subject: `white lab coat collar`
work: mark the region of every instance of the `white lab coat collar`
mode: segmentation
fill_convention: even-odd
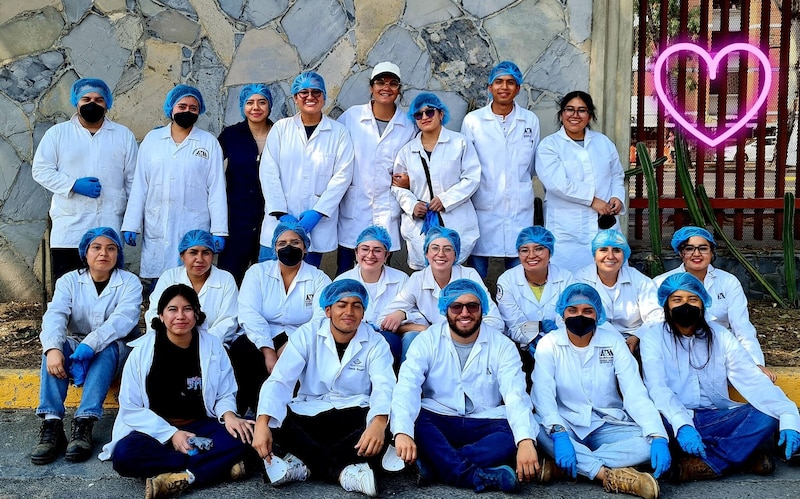
[[[292,121],[298,130],[305,143],[307,143],[319,135],[319,133],[332,130],[331,119],[323,113],[322,118],[314,130],[310,137],[308,137],[305,130],[305,126],[302,121],[300,113],[299,112],[292,117]]]
[[[428,265],[422,271],[422,279],[421,288],[424,290],[433,290],[435,296],[438,296],[439,290],[441,290],[434,277],[430,266]],[[463,277],[463,265],[454,264],[451,271],[451,277],[447,284]]]
[[[524,299],[539,306],[542,306],[552,301],[558,300],[558,293],[548,293],[546,288],[542,294],[541,301],[537,300],[527,281],[522,265],[518,265],[512,269],[516,277],[513,281],[519,289],[518,294]],[[548,272],[547,283],[557,289],[561,289],[560,283],[566,281],[566,275],[556,264],[548,263]]]
[[[108,283],[101,293],[98,294],[98,297],[102,296],[105,294],[110,294],[112,289],[122,286],[124,283],[118,269],[114,269],[111,273]],[[91,286],[91,289],[96,291],[95,284],[88,269],[78,273],[78,282],[82,285]]]
[[[618,332],[606,322],[597,326],[588,346],[588,350],[584,364],[588,363],[597,349],[610,348],[613,346],[612,335],[619,336]],[[551,332],[550,334],[554,335],[554,342],[561,347],[567,348],[571,348],[571,343],[568,337],[566,326],[562,323],[557,330]]]
[[[571,138],[567,134],[565,129],[562,124],[560,129],[556,132],[556,136],[557,136],[563,140],[572,143],[577,147],[581,149],[586,148],[593,138],[597,133],[588,128],[585,129],[584,146],[582,147],[578,144]]]
[[[95,136],[101,130],[113,130],[118,125],[105,116],[102,124],[98,132],[95,132]],[[81,124],[78,113],[77,112],[72,115],[70,119],[70,123],[81,129],[85,129],[87,133],[91,133]]]
[[[302,260],[300,269],[287,290],[285,295],[289,295],[294,288],[301,282],[314,280],[309,264]],[[265,275],[282,283],[283,282],[280,270],[280,264],[275,261],[275,265],[267,266],[265,268]]]
[[[415,137],[410,143],[410,148],[412,152],[421,154],[425,151],[421,141],[421,136],[422,132],[419,132]],[[447,143],[451,141],[453,132],[443,126],[441,129],[439,136],[437,140],[437,144],[442,144]]]
[[[360,323],[356,333],[350,341],[340,361],[341,366],[347,365],[351,359],[357,356],[364,346],[363,344],[369,343],[369,332],[372,327],[362,322]],[[335,340],[331,331],[331,322],[329,318],[325,318],[322,322],[316,332],[317,335],[323,338],[323,341],[327,348],[338,358]]]
[[[406,122],[402,119],[402,115],[406,112],[396,105],[395,113],[389,121],[386,129],[382,135],[379,134],[379,142],[390,135],[388,134],[394,126],[402,127],[406,127]],[[359,121],[375,123],[376,129],[377,129],[376,119],[372,110],[372,103],[370,102],[361,107],[359,115]]]

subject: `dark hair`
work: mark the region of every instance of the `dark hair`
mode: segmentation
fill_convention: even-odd
[[[705,340],[706,346],[706,361],[700,366],[696,366],[692,364],[691,354],[689,357],[689,365],[695,369],[703,369],[710,361],[713,348],[713,334],[712,330],[704,316],[704,307],[701,307],[701,314],[696,325],[696,329],[694,333],[695,338],[701,340]],[[688,351],[688,348],[684,346],[679,340],[683,336],[678,329],[672,318],[668,302],[664,302],[664,326],[667,331],[671,333],[677,350],[679,344]]]
[[[158,315],[162,315],[166,307],[174,298],[180,296],[186,299],[194,310],[196,321],[195,328],[200,325],[205,321],[206,317],[205,313],[201,311],[201,308],[198,296],[194,289],[184,284],[175,284],[166,288],[159,298],[157,309]],[[166,331],[166,327],[158,316],[152,319],[151,326],[155,331],[161,333]]]
[[[559,109],[556,114],[556,122],[560,123],[561,116],[569,101],[575,98],[580,98],[585,103],[592,121],[597,121],[596,113],[596,109],[591,96],[586,92],[578,90],[568,93],[559,101]]]

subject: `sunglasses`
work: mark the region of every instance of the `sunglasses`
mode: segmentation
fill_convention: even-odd
[[[434,108],[429,108],[424,111],[420,111],[413,114],[414,119],[418,121],[422,119],[424,114],[427,118],[431,118],[435,115],[438,110]]]
[[[449,311],[455,314],[461,314],[463,309],[466,307],[467,311],[474,314],[481,311],[481,304],[477,302],[464,303],[454,302],[448,306]]]

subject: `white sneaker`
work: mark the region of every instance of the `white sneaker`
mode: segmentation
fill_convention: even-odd
[[[377,497],[377,492],[374,473],[367,463],[350,464],[344,468],[340,474],[339,481],[342,487],[346,491],[353,491],[360,492],[371,497]]]
[[[265,461],[267,474],[273,486],[278,486],[287,483],[297,481],[305,481],[309,475],[309,471],[302,461],[297,457],[288,453],[282,459],[276,456],[272,457],[272,464],[267,466]]]
[[[396,448],[390,444],[387,448],[386,452],[382,459],[382,466],[384,470],[391,472],[398,472],[404,469],[405,463],[397,454]]]

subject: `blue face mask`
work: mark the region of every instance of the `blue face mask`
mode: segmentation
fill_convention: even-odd
[[[566,326],[569,332],[571,332],[577,336],[582,337],[595,331],[597,326],[596,320],[592,318],[581,315],[570,317],[564,320]]]

